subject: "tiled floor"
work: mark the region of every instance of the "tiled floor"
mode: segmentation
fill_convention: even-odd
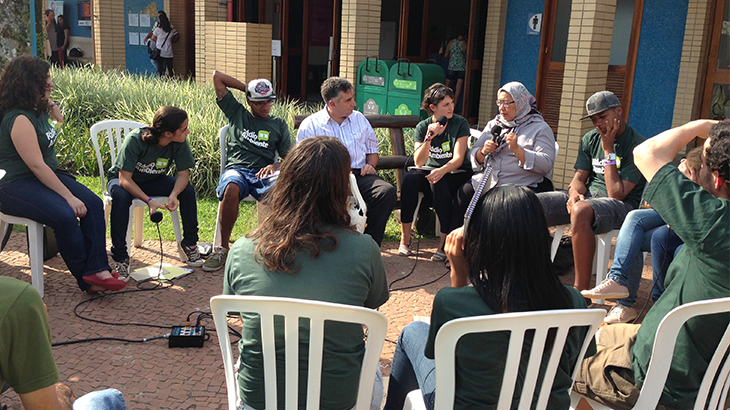
[[[79,396],[90,391],[110,387],[118,388],[124,394],[129,409],[222,409],[227,406],[221,358],[212,320],[207,320],[202,323],[211,331],[211,340],[202,348],[169,349],[165,339],[142,343],[104,341],[60,346],[53,349],[62,379]],[[223,272],[207,273],[198,268],[193,274],[175,281],[174,286],[155,291],[138,291],[133,280],[128,287],[131,292],[108,296],[76,308],[79,315],[116,324],[132,323],[165,326],[182,325],[190,312],[209,311],[209,298],[222,292]],[[57,342],[99,337],[138,339],[166,334],[170,329],[137,326],[116,326],[87,321],[75,316],[74,307],[92,297],[80,291],[59,255],[45,264],[45,302],[48,309],[53,341]],[[389,372],[389,365],[398,335],[402,328],[413,320],[414,315],[429,316],[434,294],[441,288],[449,285],[449,279],[443,264],[427,260],[437,247],[437,239],[421,240],[421,254],[426,259],[419,259],[412,275],[396,284],[391,288],[416,286],[412,289],[391,291],[390,299],[380,310],[389,318],[389,331],[381,358],[381,366],[385,377]],[[15,277],[30,282],[30,273],[24,234],[14,233],[6,248],[0,255],[0,275]],[[389,282],[401,278],[411,270],[415,261],[414,257],[407,258],[396,255],[398,243],[384,243],[382,252]],[[132,251],[132,268],[142,267],[159,261],[159,242],[149,240]],[[174,244],[167,241],[164,245],[165,262],[180,265]],[[11,409],[21,409],[17,395],[11,391],[6,393],[0,400]],[[645,267],[645,277],[637,306],[642,305],[650,282],[650,267]],[[572,276],[564,276],[565,283],[572,283]],[[435,280],[433,284],[417,286]]]

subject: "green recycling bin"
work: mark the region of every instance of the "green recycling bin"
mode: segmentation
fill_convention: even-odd
[[[357,110],[367,115],[385,115],[387,111],[387,92],[388,80],[390,73],[390,67],[397,62],[390,60],[380,60],[375,56],[367,56],[367,58],[361,62],[358,68],[356,91]]]
[[[410,60],[399,58],[396,64],[391,67],[388,86],[387,113],[390,115],[419,115],[420,119],[425,119],[429,114],[425,111],[420,109],[420,105],[422,100],[424,91],[433,84],[439,82],[443,83],[445,80],[445,75],[443,70],[439,65],[433,64],[410,63]]]

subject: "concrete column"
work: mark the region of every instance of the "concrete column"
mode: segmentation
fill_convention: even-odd
[[[486,23],[484,56],[482,70],[482,76],[478,120],[479,124],[483,126],[497,115],[498,109],[492,101],[496,101],[496,95],[497,91],[501,86],[500,82],[501,78],[501,71],[503,60],[504,36],[506,25],[506,20],[508,0],[493,0],[488,3],[487,19]]]
[[[357,68],[361,61],[365,59],[367,55],[378,55],[379,49],[381,0],[343,0],[342,7],[340,58],[340,65],[339,76],[347,79],[354,84],[356,80]]]
[[[574,174],[574,166],[582,136],[593,128],[589,120],[579,120],[585,113],[585,102],[594,93],[605,89],[611,46],[616,0],[573,0],[567,48],[559,122],[558,142],[560,146],[559,154],[554,168],[553,179],[557,189],[567,189]]]

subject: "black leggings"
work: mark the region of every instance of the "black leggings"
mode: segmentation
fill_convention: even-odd
[[[470,180],[458,189],[454,202],[454,215],[459,215],[463,218],[475,192]],[[554,191],[554,187],[552,181],[546,177],[535,187],[527,187],[537,193]],[[487,188],[485,188],[484,194]]]
[[[158,74],[161,78],[165,73],[166,68],[167,70],[167,74],[171,77],[174,75],[173,70],[173,58],[166,58],[160,57],[157,61]]]
[[[447,234],[459,226],[463,221],[458,217],[456,221],[452,217],[454,205],[453,201],[459,187],[470,180],[471,174],[466,172],[458,173],[450,173],[443,176],[436,184],[431,184],[425,177],[431,172],[424,170],[414,170],[408,172],[403,179],[401,191],[401,223],[413,223],[413,215],[418,204],[418,193],[421,192],[426,196],[430,193],[433,200],[433,207],[439,219],[441,226],[441,233]]]

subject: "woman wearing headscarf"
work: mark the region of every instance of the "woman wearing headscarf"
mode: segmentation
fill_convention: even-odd
[[[474,190],[480,183],[487,165],[492,164],[491,182],[484,189],[489,189],[495,186],[509,184],[528,187],[536,192],[552,191],[553,187],[550,177],[555,161],[555,137],[550,127],[544,120],[541,113],[535,109],[536,101],[533,95],[520,82],[509,82],[498,90],[496,103],[499,108],[499,114],[492,120],[488,122],[481,136],[475,143],[467,156],[475,173],[470,181],[463,185],[457,194],[457,209],[462,217],[474,193]],[[495,142],[490,131],[497,125],[501,128]],[[490,153],[491,157],[485,164],[485,159]]]

